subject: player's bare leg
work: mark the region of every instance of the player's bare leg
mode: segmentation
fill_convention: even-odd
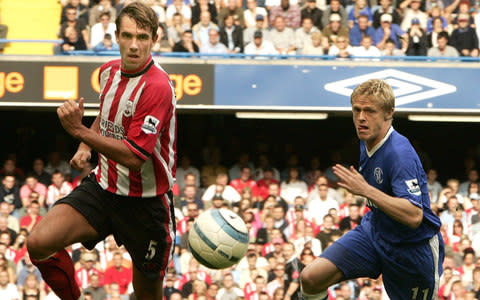
[[[86,241],[97,237],[97,232],[79,212],[69,205],[65,204],[60,204],[53,207],[41,221],[34,227],[27,240],[27,248],[32,261],[40,270],[44,279],[59,297],[63,300],[77,300],[80,296],[80,291],[75,281],[73,263],[68,253],[66,252],[65,247],[76,242]]]
[[[135,293],[137,299],[148,300],[163,300],[163,280],[160,279],[151,281],[153,280],[147,278],[133,265],[133,281],[132,281]]]
[[[342,272],[329,260],[321,257],[319,257],[303,269],[301,273],[301,286],[305,299],[320,300],[327,299],[328,297],[327,291],[328,287],[343,280],[344,276]]]

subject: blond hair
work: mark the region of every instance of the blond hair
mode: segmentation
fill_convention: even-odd
[[[384,112],[389,112],[393,110],[395,106],[395,100],[393,90],[389,84],[382,80],[378,79],[371,79],[364,82],[355,88],[352,94],[350,99],[351,103],[360,96],[365,96],[369,97],[373,101],[380,105]]]

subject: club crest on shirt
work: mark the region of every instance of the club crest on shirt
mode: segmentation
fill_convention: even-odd
[[[159,123],[159,120],[156,118],[150,115],[147,115],[144,120],[144,122],[141,128],[143,132],[144,132],[147,134],[156,134],[157,132],[157,127]]]
[[[405,182],[408,188],[408,191],[410,194],[418,196],[421,195],[421,191],[420,187],[418,183],[418,181],[415,177],[415,179],[406,180]]]
[[[129,100],[128,100],[125,105],[125,108],[123,114],[126,117],[131,117],[133,112],[133,102]]]
[[[380,167],[377,167],[374,169],[374,173],[375,181],[379,184],[383,183],[383,172],[381,168]]]

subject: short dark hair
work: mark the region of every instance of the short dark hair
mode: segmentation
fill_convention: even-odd
[[[125,6],[117,17],[115,21],[116,27],[118,31],[120,31],[122,18],[126,16],[131,18],[136,22],[137,26],[143,29],[150,29],[152,34],[152,38],[157,36],[158,23],[159,24],[158,18],[154,10],[150,7],[140,2],[134,2],[126,6]]]
[[[449,40],[449,36],[447,32],[445,31],[441,31],[443,32],[439,32],[437,36],[437,40],[441,38],[443,38],[447,39],[447,41]]]

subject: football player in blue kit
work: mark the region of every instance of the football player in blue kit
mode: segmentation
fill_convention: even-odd
[[[367,204],[371,211],[364,216],[360,225],[346,234],[326,249],[319,258],[305,267],[301,274],[301,285],[304,299],[313,300],[327,299],[327,290],[329,286],[344,280],[362,277],[376,278],[382,273],[384,285],[391,300],[425,300],[435,299],[438,289],[444,255],[444,245],[439,231],[441,223],[438,217],[431,211],[426,176],[418,156],[409,141],[392,127],[395,100],[392,88],[383,80],[371,79],[358,86],[351,95],[351,101],[354,125],[360,142],[360,163],[358,171],[352,166],[348,168],[338,164],[332,169],[339,180],[338,185],[349,190],[354,194],[367,198]]]

